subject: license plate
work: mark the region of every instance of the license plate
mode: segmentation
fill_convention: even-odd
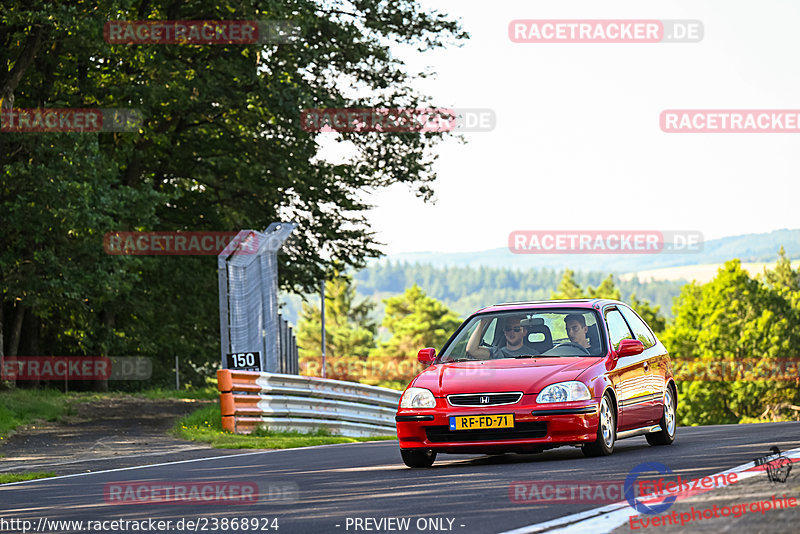
[[[495,428],[514,428],[514,414],[495,414],[494,415],[450,416],[450,430],[494,429]]]

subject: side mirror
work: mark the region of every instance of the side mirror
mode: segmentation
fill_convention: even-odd
[[[425,348],[418,351],[418,361],[424,364],[429,364],[433,363],[436,357],[436,353],[435,348]]]
[[[616,352],[619,357],[636,355],[642,353],[644,349],[644,345],[641,341],[633,339],[625,339],[620,341],[619,347]]]

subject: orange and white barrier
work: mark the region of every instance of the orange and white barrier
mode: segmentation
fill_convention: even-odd
[[[296,375],[242,371],[223,369],[217,372],[223,428],[238,434],[248,434],[260,427],[266,427],[272,430],[309,432],[322,428],[335,435],[356,437],[394,435],[396,431],[394,418],[401,395],[401,391],[349,382]]]

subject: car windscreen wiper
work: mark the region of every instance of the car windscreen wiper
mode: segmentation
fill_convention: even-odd
[[[554,355],[548,355],[540,354],[538,355],[522,355],[514,357],[515,359],[526,358],[541,358],[556,357],[560,357],[562,356]]]
[[[471,358],[456,358],[458,359],[446,360],[445,360],[439,363],[452,363],[459,362],[474,361],[478,361],[478,360]]]

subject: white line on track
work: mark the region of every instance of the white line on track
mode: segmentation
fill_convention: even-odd
[[[545,522],[534,524],[503,532],[499,534],[529,534],[546,532],[550,534],[566,534],[592,532],[596,534],[606,534],[618,527],[628,522],[630,516],[639,514],[629,504],[626,500],[601,507],[561,517]],[[763,473],[755,468],[754,461],[746,463],[713,475],[707,475],[712,479],[718,475],[726,475],[732,473],[743,473],[737,477],[738,482]],[[795,448],[780,454],[795,461],[800,460],[800,448]]]
[[[92,458],[87,458],[76,460],[63,461],[35,464],[29,464],[23,463],[9,467],[0,468],[0,473],[10,471],[19,470],[20,468],[31,469],[35,468],[55,466],[89,462],[96,462],[131,458],[135,458],[151,456],[161,456],[170,454],[202,450],[206,450],[208,447],[188,447],[186,448],[180,448],[170,451],[165,451],[149,453],[144,453],[132,455]]]
[[[312,446],[284,449],[267,450],[245,453],[218,456],[152,464],[119,468],[90,472],[66,475],[2,484],[0,484],[0,490],[8,486],[34,483],[53,480],[115,472],[173,465],[229,458],[235,458],[254,455],[305,450],[332,447],[338,447],[358,444],[371,443],[386,443],[392,441],[388,440],[386,441],[373,441],[350,443],[343,443]]]

